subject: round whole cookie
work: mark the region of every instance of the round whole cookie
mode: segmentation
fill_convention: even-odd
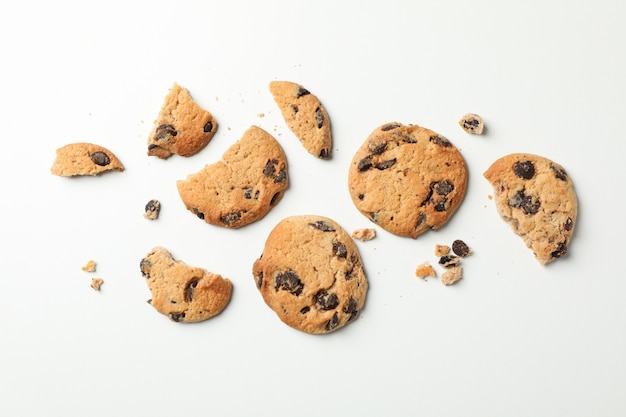
[[[374,130],[355,154],[349,169],[348,182],[350,195],[354,204],[361,213],[384,229],[396,235],[415,238],[420,234],[430,229],[437,229],[445,224],[459,207],[465,195],[468,175],[466,164],[460,152],[448,139],[428,129],[415,125],[404,125],[400,123],[392,122],[383,125]]]
[[[227,305],[231,297],[232,287],[230,280],[201,268],[188,266],[184,262],[174,259],[167,249],[160,247],[155,247],[140,261],[140,269],[152,294],[152,298],[148,301],[156,310],[165,315],[175,322],[195,322],[208,319],[220,313]]]
[[[332,332],[355,320],[364,305],[368,287],[368,283],[359,253],[354,242],[348,233],[332,220],[323,216],[304,215],[288,217],[278,223],[268,236],[261,257],[254,262],[253,273],[256,284],[265,302],[278,316],[287,325],[307,333],[320,334]]]
[[[224,154],[221,160],[177,182],[179,194],[187,209],[207,223],[228,228],[238,228],[258,220],[265,216],[280,200],[288,185],[288,175],[286,155],[278,142],[267,132],[256,126],[252,126],[243,135],[241,139],[230,147]]]
[[[494,188],[496,209],[502,219],[509,223],[514,230],[534,253],[537,260],[543,265],[553,261],[565,255],[576,224],[577,210],[577,199],[571,179],[562,166],[545,157],[529,154],[518,153],[505,156],[495,161],[483,175]]]

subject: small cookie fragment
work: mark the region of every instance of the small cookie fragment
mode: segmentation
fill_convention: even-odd
[[[448,286],[453,284],[459,281],[463,276],[463,270],[461,266],[454,266],[444,272],[441,276],[441,281],[444,285]]]
[[[374,239],[376,236],[376,230],[372,228],[359,228],[361,229],[356,229],[352,234],[352,238],[362,241],[368,241]]]
[[[331,159],[332,141],[330,119],[324,107],[316,96],[299,84],[286,81],[272,81],[269,85],[271,94],[279,108],[288,127],[298,138],[309,153],[321,159]]]
[[[484,123],[483,119],[479,115],[472,113],[468,113],[459,120],[459,124],[466,133],[475,134],[479,135],[483,133],[484,127]]]
[[[152,294],[152,299],[148,301],[157,311],[169,317],[174,322],[195,322],[208,319],[220,313],[227,305],[230,299],[232,291],[232,284],[228,279],[198,267],[192,267],[179,260],[174,259],[168,250],[162,247],[156,247],[140,261],[140,270]]]
[[[175,83],[166,97],[158,117],[154,123],[154,127],[148,137],[148,155],[163,159],[167,159],[173,154],[187,157],[195,154],[204,148],[210,141],[217,131],[218,125],[212,114],[198,105],[192,98],[188,90]]]
[[[85,142],[79,142],[66,145],[56,150],[56,158],[51,169],[51,174],[66,177],[91,175],[94,176],[109,171],[124,171],[124,167],[116,156],[109,150],[99,145]]]
[[[461,257],[465,257],[471,254],[472,252],[471,248],[463,241],[459,239],[456,239],[452,244],[452,250],[457,256]]]
[[[416,267],[415,275],[420,278],[424,279],[427,277],[436,277],[436,273],[434,269],[430,263],[426,261]]]
[[[177,181],[178,192],[187,209],[199,218],[210,224],[228,228],[239,228],[262,218],[279,202],[288,186],[288,170],[286,156],[281,146],[269,133],[257,126],[252,126],[243,135],[241,139],[230,147],[223,155],[221,160],[205,167],[198,172],[190,175],[186,179]]]
[[[157,219],[160,213],[161,205],[160,201],[155,199],[151,199],[145,206],[144,218],[151,220],[153,220]]]
[[[448,269],[458,266],[460,262],[460,257],[459,257],[455,255],[445,255],[439,258],[438,264],[445,268]]]
[[[95,272],[96,270],[96,262],[93,260],[89,260],[86,265],[82,267],[82,270],[86,272]]]
[[[101,287],[104,282],[104,280],[100,278],[92,278],[90,287],[91,286],[94,290],[99,291],[100,291]]]
[[[331,219],[325,217],[324,216],[294,216],[283,219],[276,225],[267,238],[261,257],[254,262],[252,274],[257,287],[265,302],[285,324],[304,332],[312,334],[322,334],[332,332],[339,329],[355,320],[364,306],[368,285],[361,258],[355,243],[344,229]]]
[[[562,257],[567,253],[569,244],[573,234],[577,216],[577,198],[572,181],[564,168],[548,158],[530,154],[517,153],[507,155],[495,161],[483,175],[494,188],[496,210],[501,218],[509,224],[515,233],[523,239],[527,247],[531,249],[539,263],[544,265]]]
[[[436,243],[434,252],[435,256],[440,257],[445,256],[443,255],[448,255],[450,251],[450,247],[446,245],[437,244]]]

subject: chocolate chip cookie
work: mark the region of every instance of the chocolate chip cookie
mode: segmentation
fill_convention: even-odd
[[[158,311],[176,322],[195,322],[208,319],[220,313],[227,305],[231,297],[232,287],[230,280],[201,268],[188,266],[184,262],[174,259],[168,250],[162,247],[155,247],[140,261],[140,269],[152,294],[152,298],[148,302]]]
[[[301,85],[286,81],[272,81],[270,85],[270,90],[289,128],[300,140],[307,151],[320,159],[331,159],[332,141],[330,121],[328,114],[318,98]]]
[[[348,175],[349,191],[353,202],[359,211],[369,219],[391,233],[401,236],[416,238],[420,234],[430,229],[438,229],[448,221],[463,201],[466,189],[468,174],[465,162],[461,154],[449,140],[431,130],[415,125],[405,125],[394,122],[382,125],[373,131],[358,150],[353,158]]]
[[[217,131],[218,125],[212,114],[198,105],[192,98],[188,90],[175,83],[166,97],[157,119],[155,120],[153,129],[149,135],[148,142],[148,155],[165,159],[175,154],[187,157],[195,154],[204,148],[209,142]]]
[[[545,157],[529,154],[517,153],[504,156],[493,163],[483,175],[494,187],[496,209],[502,219],[509,223],[515,232],[534,253],[537,260],[543,265],[562,257],[567,253],[576,222],[577,212],[577,197],[570,177],[562,166]]]
[[[364,306],[368,285],[360,255],[354,242],[348,233],[332,220],[321,216],[291,216],[278,223],[268,236],[262,255],[253,265],[253,274],[257,287],[266,303],[278,316],[287,325],[307,333],[319,334],[332,332],[354,321]]]
[[[187,209],[207,223],[228,228],[238,228],[258,220],[265,216],[281,199],[288,186],[288,170],[286,156],[281,146],[271,135],[259,127],[253,125],[243,134],[242,138],[227,150],[220,161],[207,166],[177,183],[179,194]]]
[[[89,175],[94,176],[107,171],[124,171],[124,167],[117,157],[109,150],[99,145],[83,142],[67,144],[56,150],[56,157],[51,170],[52,174],[65,177]]]

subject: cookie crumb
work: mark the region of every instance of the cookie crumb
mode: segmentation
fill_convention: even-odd
[[[453,284],[457,282],[462,278],[463,274],[463,270],[461,266],[454,266],[443,273],[441,277],[441,281],[444,285],[448,286]]]
[[[154,220],[158,218],[160,211],[161,207],[161,203],[157,200],[156,199],[152,199],[145,205],[145,209],[144,218],[151,220]]]
[[[450,247],[446,245],[443,245],[437,244],[436,243],[434,252],[435,256],[440,257],[447,255],[450,251]]]
[[[483,119],[479,115],[472,113],[468,113],[459,120],[459,124],[466,133],[475,134],[479,135],[483,133],[484,125]]]
[[[104,281],[103,279],[99,278],[92,278],[91,285],[92,288],[97,291],[100,291],[102,285]]]
[[[457,255],[461,257],[465,257],[469,255],[473,252],[471,248],[463,241],[459,239],[458,239],[453,242],[452,247],[453,252]]]
[[[424,279],[427,277],[436,277],[436,273],[434,269],[430,264],[430,263],[426,261],[416,267],[415,275],[420,278]]]
[[[453,255],[445,255],[440,258],[438,263],[443,267],[447,269],[449,269],[458,266],[460,262],[460,257]]]
[[[82,270],[86,272],[95,272],[96,270],[96,262],[93,260],[89,260],[87,264],[86,265],[82,267]]]
[[[374,239],[376,236],[376,230],[372,228],[362,228],[355,230],[352,234],[352,238],[362,241],[368,241]]]
[[[257,117],[261,118],[265,117],[265,114],[262,112],[261,112],[257,114]]]

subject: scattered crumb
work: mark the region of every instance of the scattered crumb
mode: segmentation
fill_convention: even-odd
[[[487,196],[489,200],[492,200],[493,198],[493,196],[489,194],[488,196]]]
[[[265,114],[262,112],[261,112],[257,114],[257,117],[261,118],[265,117]]]
[[[441,277],[441,281],[444,285],[448,286],[454,284],[462,278],[463,274],[463,270],[461,266],[456,266],[449,269],[443,273]]]
[[[435,244],[435,249],[434,253],[436,254],[434,255],[440,257],[449,254],[450,250],[450,247],[446,245]]]
[[[420,278],[424,279],[427,277],[436,277],[436,273],[433,267],[426,261],[419,265],[418,266],[415,272],[415,275]]]
[[[472,249],[468,247],[466,243],[463,241],[458,239],[453,242],[452,247],[453,252],[457,255],[461,257],[465,257],[471,254],[472,253]]]
[[[91,285],[92,288],[97,291],[100,291],[100,289],[104,281],[103,279],[99,278],[92,278]]]
[[[156,199],[152,199],[145,205],[145,209],[144,218],[151,220],[154,220],[158,218],[160,211],[161,207],[161,203],[157,200]]]
[[[96,262],[93,260],[89,260],[87,264],[81,268],[83,269],[81,270],[88,272],[95,272],[96,270]]]
[[[448,269],[458,266],[460,262],[460,257],[453,255],[445,255],[440,258],[438,263],[445,268]]]
[[[478,115],[472,113],[468,113],[459,120],[459,124],[466,133],[475,134],[479,135],[483,133],[484,125],[483,119]]]
[[[376,236],[376,230],[372,228],[363,228],[355,230],[352,234],[352,237],[358,240],[363,241],[368,241],[374,239]]]

